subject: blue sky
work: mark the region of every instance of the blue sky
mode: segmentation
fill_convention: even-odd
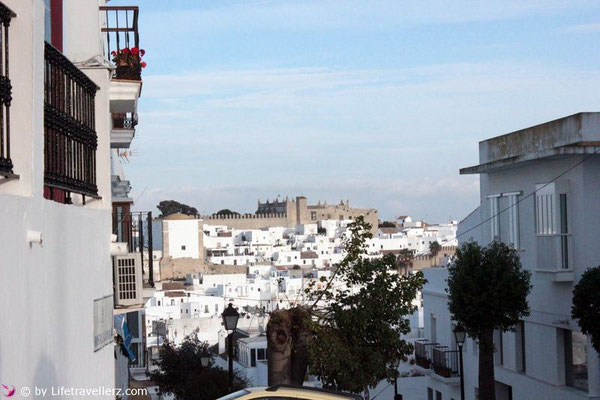
[[[113,0],[111,5],[140,5],[140,36],[148,64],[138,111],[140,119],[132,149],[135,154],[125,166],[137,209],[151,210],[160,200],[175,199],[197,207],[201,213],[211,213],[225,207],[242,212],[255,212],[257,198],[305,194],[309,201],[350,199],[352,205],[376,207],[384,218],[407,214],[434,222],[464,218],[478,203],[478,177],[458,175],[458,168],[478,164],[477,141],[580,111],[597,111],[600,88],[600,57],[597,47],[600,36],[600,3],[589,1],[476,1],[214,0],[143,0]]]

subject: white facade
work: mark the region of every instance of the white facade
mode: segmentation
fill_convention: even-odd
[[[599,398],[600,394],[600,369],[598,355],[571,316],[572,292],[574,286],[586,269],[600,264],[595,242],[600,233],[600,211],[597,206],[600,199],[600,160],[598,155],[589,156],[600,149],[592,144],[600,142],[600,115],[596,113],[582,113],[479,143],[481,165],[461,170],[462,173],[480,173],[481,205],[459,224],[460,241],[472,239],[484,245],[496,237],[519,248],[522,265],[532,273],[533,290],[528,298],[531,314],[518,325],[515,332],[495,333],[497,399],[547,399],[551,400]],[[428,283],[424,291],[424,311],[425,335],[430,341],[453,347],[450,321],[445,290],[446,269],[433,269],[426,272]],[[477,380],[477,348],[471,339],[465,345],[465,375],[467,399],[475,399]],[[456,380],[449,384],[432,372],[427,386],[442,393],[443,398],[459,398]]]
[[[16,387],[45,388],[64,386],[86,388],[115,388],[115,365],[112,336],[112,280],[110,250],[111,218],[110,155],[109,70],[100,64],[83,70],[99,88],[95,100],[95,129],[99,140],[96,154],[98,199],[87,198],[84,206],[82,195],[72,194],[73,204],[62,204],[44,199],[44,69],[45,9],[43,1],[2,0],[16,15],[10,23],[10,79],[12,84],[11,125],[11,157],[18,180],[0,177],[0,218],[2,222],[0,237],[3,249],[0,255],[0,269],[3,285],[0,300],[4,322],[0,326],[0,371],[3,381]],[[64,53],[74,62],[102,58],[100,27],[99,1],[81,1],[69,0],[64,2]],[[94,351],[94,320],[97,327],[105,330],[100,342],[106,345]],[[109,310],[103,309],[95,299],[102,299],[111,306]],[[84,20],[86,29],[79,29]],[[109,394],[100,398],[115,398]]]

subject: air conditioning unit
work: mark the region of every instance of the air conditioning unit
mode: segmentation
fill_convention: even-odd
[[[143,304],[143,293],[142,268],[141,255],[138,253],[130,253],[126,255],[113,256],[114,297],[116,306],[127,306]]]

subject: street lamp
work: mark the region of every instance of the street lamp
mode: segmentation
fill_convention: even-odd
[[[394,373],[394,400],[402,400],[403,396],[398,394],[397,379],[398,381],[398,371],[400,363],[400,359],[398,358],[394,360],[392,364],[395,370]]]
[[[225,328],[227,331],[231,331],[228,338],[228,354],[229,382],[230,392],[233,392],[233,334],[237,326],[239,314],[234,307],[232,303],[229,303],[228,307],[223,311],[222,316]]]
[[[203,350],[200,357],[201,362],[201,366],[205,368],[208,367],[211,359],[211,355],[210,354],[207,350]]]
[[[463,359],[462,348],[466,338],[466,332],[464,328],[459,323],[454,329],[455,340],[459,348],[459,363],[461,391],[461,400],[465,399],[464,387],[463,366]]]

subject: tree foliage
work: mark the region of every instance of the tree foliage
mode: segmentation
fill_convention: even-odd
[[[195,208],[182,203],[180,203],[174,200],[165,200],[160,202],[157,206],[158,209],[161,213],[161,217],[166,217],[176,213],[180,213],[193,216],[198,215],[198,210]]]
[[[302,383],[306,374],[306,367],[323,382],[326,387],[359,393],[385,379],[392,379],[396,372],[391,363],[412,352],[412,346],[400,338],[411,329],[406,317],[417,309],[412,303],[425,281],[420,271],[413,275],[402,275],[397,272],[397,260],[392,254],[379,259],[364,258],[367,252],[366,240],[371,237],[370,227],[361,216],[349,225],[350,235],[344,239],[345,256],[329,279],[324,277],[317,281],[312,281],[305,290],[309,304],[290,310],[281,310],[272,314],[267,330],[269,338],[269,363],[270,383]]]
[[[436,241],[429,243],[429,250],[430,254],[434,257],[436,257],[441,250],[442,248],[440,244]]]
[[[215,361],[211,360],[208,367],[202,367],[201,362],[201,354],[209,349],[206,342],[202,342],[198,339],[195,331],[186,337],[180,346],[176,346],[171,342],[165,341],[159,351],[160,359],[155,362],[160,369],[149,373],[151,380],[158,385],[160,393],[172,393],[177,400],[214,399],[221,397],[229,393],[228,371],[214,365]],[[234,390],[240,390],[249,384],[236,370],[234,376]]]
[[[340,280],[353,290],[347,289],[330,291],[325,296],[331,300],[323,309],[319,318],[314,325],[315,338],[309,343],[310,365],[310,372],[320,378],[326,387],[358,393],[362,392],[368,387],[373,387],[383,379],[393,379],[397,370],[391,364],[412,352],[412,346],[400,337],[410,332],[410,324],[407,317],[416,310],[413,301],[425,282],[421,272],[409,275],[402,275],[397,272],[396,258],[392,255],[387,255],[379,259],[359,259],[350,267],[341,273]]]
[[[517,250],[499,241],[494,241],[487,248],[482,248],[475,242],[471,241],[463,244],[456,252],[454,261],[448,267],[448,277],[449,309],[453,318],[462,325],[471,337],[479,339],[482,332],[498,329],[505,331],[512,329],[517,322],[525,316],[529,315],[527,297],[531,290],[530,280],[531,272],[523,270]]]
[[[396,224],[394,222],[390,221],[384,221],[377,226],[380,228],[396,228]]]
[[[221,209],[214,214],[219,215],[240,215],[240,213],[233,211],[229,209]]]
[[[531,290],[530,279],[532,273],[522,268],[517,250],[499,241],[494,241],[487,247],[483,248],[473,241],[462,244],[455,254],[455,258],[448,268],[448,289],[449,309],[453,319],[463,326],[468,334],[479,342],[479,392],[481,400],[495,400],[494,368],[493,353],[494,353],[493,334],[494,330],[506,331],[512,329],[519,320],[529,314],[527,297]]]
[[[592,345],[597,352],[600,353],[600,266],[585,270],[580,280],[574,288],[573,293],[572,318],[577,319],[582,332],[583,333],[591,336]]]

